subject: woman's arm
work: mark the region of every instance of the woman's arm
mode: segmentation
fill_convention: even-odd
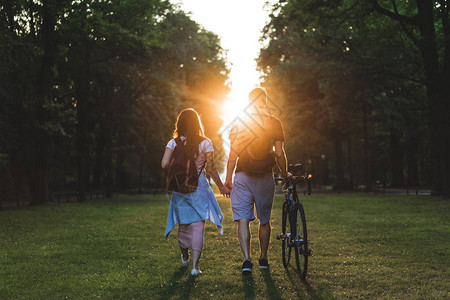
[[[230,189],[229,191],[228,187],[224,186],[220,178],[217,170],[215,169],[214,158],[213,152],[207,152],[206,155],[206,169],[208,173],[211,177],[219,189],[222,194],[228,196],[230,193]]]
[[[173,151],[172,149],[166,147],[165,150],[161,163],[162,168],[164,169],[169,167],[170,166],[170,162],[172,157]]]

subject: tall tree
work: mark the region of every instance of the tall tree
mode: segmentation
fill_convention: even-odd
[[[395,0],[391,0],[389,4],[384,1],[371,0],[374,10],[398,22],[406,36],[412,40],[421,53],[428,99],[433,173],[433,191],[437,194],[450,195],[450,86],[450,21],[449,17],[450,1],[446,0],[437,1],[427,0],[418,0],[413,2],[399,3]]]
[[[356,184],[364,184],[369,190],[373,182],[383,176],[381,161],[385,161],[389,143],[387,137],[390,129],[393,125],[403,132],[410,116],[404,108],[407,102],[416,108],[415,102],[420,101],[423,94],[421,84],[422,72],[414,62],[419,54],[411,47],[412,42],[395,32],[396,23],[392,21],[387,22],[356,1],[301,1],[291,0],[278,3],[274,5],[270,23],[266,26],[263,37],[267,42],[268,47],[262,48],[258,63],[265,76],[265,85],[277,94],[284,107],[291,107],[285,114],[288,135],[291,125],[294,129],[291,133],[293,138],[298,141],[287,146],[288,154],[303,153],[302,160],[318,152],[329,156],[334,153],[334,159],[331,165],[335,171],[335,182],[338,190],[348,185],[353,185],[351,178],[360,178]],[[342,143],[350,138],[356,141],[351,148],[342,149]],[[359,162],[363,168],[353,169],[353,161]],[[344,160],[345,156],[360,155],[351,159]],[[405,59],[411,60],[411,64],[404,64]],[[348,167],[343,167],[344,161],[348,161]]]

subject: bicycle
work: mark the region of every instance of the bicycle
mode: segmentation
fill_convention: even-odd
[[[303,183],[307,183],[307,194],[311,195],[311,174],[306,173],[299,176],[294,176],[285,179],[281,178],[276,178],[276,181],[285,181],[285,200],[283,204],[282,215],[282,233],[276,236],[277,240],[282,240],[282,259],[284,267],[287,268],[290,261],[292,249],[294,249],[297,271],[301,278],[305,279],[307,275],[308,257],[311,256],[311,251],[308,247],[309,242],[307,234],[307,229],[304,209],[302,204],[299,200],[297,192],[297,184]],[[289,172],[293,174],[296,174],[302,170],[302,165],[298,164],[294,165],[290,164],[288,168]]]

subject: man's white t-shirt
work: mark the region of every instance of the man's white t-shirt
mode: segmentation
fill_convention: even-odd
[[[196,166],[197,170],[197,172],[200,172],[206,161],[206,153],[214,151],[212,142],[207,138],[205,138],[199,145],[199,153],[195,159]],[[171,139],[166,146],[166,148],[168,148],[172,150],[173,151],[176,145],[175,139]],[[181,140],[185,143],[186,139],[186,137],[182,136],[180,136]]]

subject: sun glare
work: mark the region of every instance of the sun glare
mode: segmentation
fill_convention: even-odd
[[[227,121],[231,121],[240,115],[244,110],[248,102],[247,98],[248,92],[247,90],[232,88],[227,100],[224,101],[223,108],[223,113],[222,118],[227,124]]]
[[[241,114],[240,113],[244,110],[243,104],[243,101],[237,98],[232,98],[234,99],[229,99],[224,102],[223,107],[223,112],[222,119],[226,122],[224,123],[228,123],[228,121],[231,121]]]
[[[256,85],[258,75],[255,69],[250,66],[237,66],[233,68],[230,74],[231,82],[231,89],[229,94],[223,105],[223,108],[221,116],[224,121],[224,127],[228,127],[230,123],[237,117],[241,115],[244,111],[248,104],[248,94]]]
[[[223,1],[215,0],[171,0],[171,2],[179,4],[185,11],[190,12],[193,18],[208,30],[210,30],[218,35],[220,39],[222,47],[227,51],[227,58],[230,64],[230,72],[231,90],[223,106],[221,114],[225,126],[243,111],[248,102],[248,94],[256,85],[260,81],[256,68],[255,58],[258,56],[261,45],[259,39],[261,35],[261,31],[265,23],[268,19],[268,13],[264,8],[264,1],[254,0],[248,0],[244,1],[236,0]],[[274,3],[274,0],[268,0],[267,3]],[[232,15],[233,21],[229,22]]]

